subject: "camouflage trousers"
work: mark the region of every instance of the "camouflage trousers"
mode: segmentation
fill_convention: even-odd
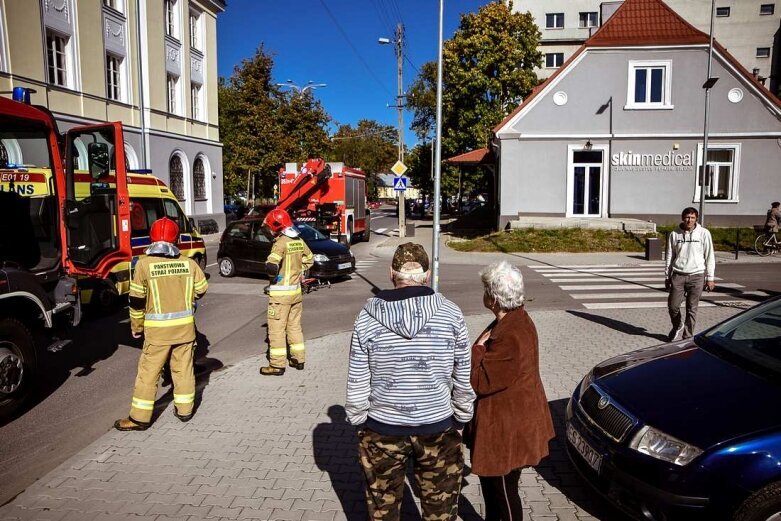
[[[366,482],[366,491],[369,519],[373,521],[393,521],[400,520],[405,478],[408,461],[412,459],[415,476],[420,493],[423,521],[448,521],[456,519],[464,462],[461,434],[453,429],[438,434],[415,436],[385,436],[366,429],[359,433],[359,455]]]

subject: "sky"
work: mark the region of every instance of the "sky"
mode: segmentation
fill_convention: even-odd
[[[284,83],[290,80],[302,87],[308,82],[325,83],[328,87],[316,89],[314,94],[337,124],[354,124],[361,119],[372,119],[397,128],[397,113],[395,107],[397,90],[397,64],[394,45],[379,45],[378,37],[394,38],[395,25],[401,21],[405,28],[403,82],[405,89],[414,81],[423,63],[437,59],[439,0],[228,0],[226,11],[218,16],[218,74],[228,78],[243,59],[252,57],[261,43],[274,60],[273,76],[276,82]],[[451,38],[457,28],[462,13],[474,12],[491,0],[444,0],[444,39]],[[408,129],[412,114],[404,112],[405,146],[413,147],[418,138]]]

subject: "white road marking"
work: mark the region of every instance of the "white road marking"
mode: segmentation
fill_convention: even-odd
[[[537,272],[546,276],[553,276],[561,274],[569,274],[573,275],[582,274],[591,274],[595,273],[600,274],[632,273],[655,272],[664,272],[658,267],[641,267],[637,268],[607,269],[588,269],[586,268],[574,270],[553,270],[539,271]]]
[[[641,287],[660,289],[664,288],[664,283],[661,284],[592,284],[580,285],[560,286],[561,289],[567,291],[601,290],[634,289],[638,289]],[[724,288],[743,288],[744,286],[734,283],[722,283],[717,286]],[[708,295],[704,291],[703,296]]]
[[[381,234],[383,233],[388,229],[386,228],[380,228],[376,230],[374,230],[376,234],[377,233]]]
[[[667,301],[652,301],[650,302],[616,302],[594,303],[581,303],[587,309],[628,309],[651,308],[667,308]],[[698,307],[713,307],[715,304],[701,300]]]
[[[657,298],[667,294],[661,291],[649,291],[647,292],[629,292],[607,293],[581,293],[570,295],[577,300],[600,299],[619,299],[623,298],[630,299]],[[704,293],[702,297],[734,297],[735,295],[727,293],[713,292],[708,293]]]
[[[630,269],[635,266],[639,267],[643,267],[655,265],[663,266],[664,265],[663,261],[653,261],[649,262],[646,262],[642,264],[632,265],[606,264],[600,265],[596,264],[578,265],[528,265],[528,267],[539,271],[545,270],[569,268],[570,269],[585,269],[592,268],[594,269],[611,268]]]
[[[214,263],[210,264],[207,264],[206,268],[207,267],[208,268],[214,266],[215,266],[219,263]]]
[[[551,282],[563,283],[582,282],[609,282],[610,278],[601,277],[603,278],[579,278],[557,279],[547,279]],[[647,282],[664,281],[664,276],[655,276],[653,277],[619,277],[614,280],[617,282]]]

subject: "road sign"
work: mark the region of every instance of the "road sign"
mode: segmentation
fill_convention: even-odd
[[[404,163],[399,160],[391,167],[391,171],[398,176],[402,176],[408,169],[408,168]]]
[[[395,177],[394,180],[393,187],[395,191],[397,191],[401,192],[406,191],[408,178],[402,177]]]

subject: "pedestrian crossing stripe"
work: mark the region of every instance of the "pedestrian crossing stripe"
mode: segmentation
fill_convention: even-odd
[[[667,308],[667,293],[665,289],[664,263],[658,262],[633,265],[607,264],[603,265],[532,265],[528,267],[544,277],[546,281],[554,283],[585,308],[595,310],[622,309]],[[751,300],[742,300],[747,297],[763,297],[767,295],[763,292],[741,292],[743,285],[735,283],[724,282],[722,278],[716,277],[718,290],[737,290],[735,291],[703,292],[699,305],[703,307],[725,306],[740,307],[747,307],[756,303]]]

